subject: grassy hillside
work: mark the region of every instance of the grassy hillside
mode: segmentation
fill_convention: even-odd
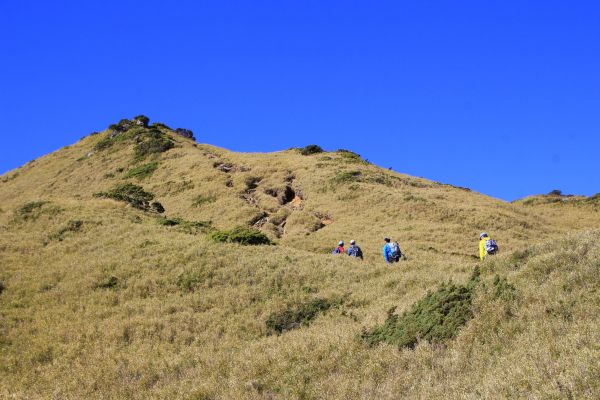
[[[267,154],[244,154],[199,144],[161,124],[123,122],[1,176],[0,180],[0,396],[22,398],[179,398],[202,399],[372,398],[523,397],[586,397],[598,394],[598,259],[598,231],[599,213],[591,204],[556,210],[555,205],[507,203],[474,192],[381,169],[346,151],[305,154],[297,149]],[[218,242],[213,239],[236,227],[259,229],[274,244],[254,246]],[[500,242],[502,254],[481,264],[477,260],[477,234],[486,229]],[[409,259],[392,267],[384,264],[380,252],[384,234],[399,240]],[[365,252],[365,262],[328,254],[338,240],[356,239]],[[385,332],[369,341],[373,332]]]

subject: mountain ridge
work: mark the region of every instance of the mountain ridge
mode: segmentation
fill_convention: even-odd
[[[303,153],[297,148],[274,153],[237,153],[192,141],[164,125],[132,124],[127,120],[3,175],[0,181],[0,377],[0,396],[28,398],[257,398],[434,398],[457,397],[582,396],[599,393],[593,362],[597,304],[595,299],[600,214],[594,203],[509,203],[470,191],[376,167],[349,151]],[[475,270],[480,271],[476,287],[460,304],[471,311],[438,342],[421,340],[423,331],[412,332],[414,348],[401,348],[385,343],[371,346],[360,338],[388,321],[388,328],[420,304],[420,299],[434,299],[438,285],[467,283]],[[212,234],[241,227],[259,231],[275,245],[244,246],[238,243],[216,242]],[[500,244],[501,254],[482,263],[477,258],[478,234],[487,230]],[[384,235],[398,240],[407,258],[398,264],[386,265],[381,254]],[[338,241],[356,239],[366,256],[364,261],[329,254]],[[137,195],[144,202],[159,202],[165,211],[128,200]],[[454,310],[450,292],[439,308]],[[545,379],[556,359],[556,380]],[[581,350],[568,347],[571,340],[579,341]],[[107,196],[126,187],[134,191]],[[579,359],[587,369],[575,368]],[[510,360],[520,368],[508,369]]]

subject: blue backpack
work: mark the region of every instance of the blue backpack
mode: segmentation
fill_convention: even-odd
[[[348,248],[348,255],[354,257],[362,257],[362,252],[358,246],[353,245]]]
[[[492,255],[497,253],[499,249],[499,248],[495,240],[491,239],[490,239],[485,242],[485,249],[487,253],[488,254]]]

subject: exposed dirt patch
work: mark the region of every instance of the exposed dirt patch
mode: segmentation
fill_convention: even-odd
[[[293,200],[289,203],[294,207],[297,208],[302,206],[302,201],[303,201],[301,197],[297,195],[292,199]]]
[[[321,223],[321,227],[317,229],[316,230],[320,229],[333,223],[334,221],[331,215],[326,213],[316,212],[315,215],[320,221]]]
[[[270,188],[265,190],[265,193],[277,198],[280,205],[284,205],[289,203],[293,201],[297,197],[295,192],[290,185],[282,189],[276,189]]]

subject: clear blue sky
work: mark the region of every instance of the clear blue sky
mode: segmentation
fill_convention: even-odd
[[[192,129],[199,141],[238,151],[270,151],[316,143],[329,150],[345,147],[386,168],[472,189],[507,200],[552,190],[590,195],[600,190],[600,1],[257,1],[0,1],[0,133],[0,174],[73,142],[120,119],[142,114],[171,126]]]

